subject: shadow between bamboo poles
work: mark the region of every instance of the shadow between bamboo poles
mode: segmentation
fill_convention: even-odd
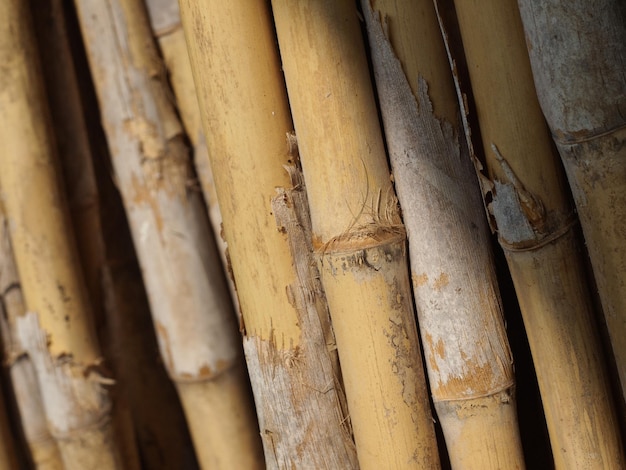
[[[330,326],[322,291],[310,288],[310,283],[295,270],[309,254],[302,248],[297,259],[290,251],[290,233],[275,220],[271,200],[276,195],[276,188],[290,189],[292,183],[284,167],[295,164],[295,157],[286,144],[285,137],[292,127],[273,31],[271,16],[266,4],[252,0],[225,2],[218,0],[181,1],[181,13],[193,70],[220,206],[245,328],[244,347],[255,398],[268,468],[358,468],[347,416],[341,404],[343,393],[336,361],[334,342],[323,334]]]
[[[59,470],[64,469],[57,443],[48,430],[41,391],[33,364],[17,336],[16,325],[18,318],[24,315],[26,311],[10,241],[8,222],[5,216],[3,207],[0,202],[0,326],[4,351],[4,362],[8,365],[18,414],[29,452],[29,461],[36,469]]]
[[[452,466],[462,468],[523,468],[524,464],[516,413],[512,359],[506,335],[489,236],[478,184],[467,150],[462,141],[455,96],[446,54],[432,2],[364,1],[363,6],[390,160],[408,234],[413,286],[433,398],[446,440]],[[431,92],[428,87],[431,82],[437,84]],[[434,109],[438,110],[444,118],[436,116]]]
[[[7,470],[18,468],[15,443],[11,428],[9,424],[8,416],[6,410],[6,401],[3,393],[0,393],[0,455],[0,469]]]
[[[281,54],[311,208],[313,240],[332,319],[361,468],[438,468],[439,462],[410,293],[404,232],[390,179],[355,6],[350,1],[336,2],[325,1],[301,2],[275,0],[272,4]]]
[[[610,336],[624,399],[626,399],[626,319],[626,161],[625,131],[626,83],[623,72],[626,65],[626,13],[623,3],[618,1],[576,2],[537,2],[520,0],[518,4],[521,12],[539,102],[550,127],[560,153],[574,197],[590,256]],[[626,424],[626,416],[621,416],[622,422]]]
[[[536,96],[516,0],[487,2],[458,2],[456,7],[472,84],[489,173],[494,182],[489,195],[492,201],[490,206],[516,289],[533,355],[555,460],[556,468],[621,468],[625,466],[621,440],[601,345],[594,320],[590,292],[586,282],[580,244],[574,232],[575,216],[569,201],[565,180]]]
[[[152,29],[158,41],[163,59],[169,75],[169,79],[175,96],[182,123],[193,147],[193,160],[201,186],[218,249],[223,265],[227,271],[227,280],[235,310],[240,320],[241,314],[236,291],[230,270],[227,246],[222,235],[222,218],[219,206],[205,138],[202,128],[202,122],[189,56],[181,23],[178,0],[145,0],[150,16]]]
[[[261,455],[254,413],[246,400],[247,386],[243,376],[237,372],[242,361],[232,309],[215,249],[207,244],[210,234],[207,219],[201,204],[200,194],[189,188],[190,161],[181,126],[173,108],[162,65],[153,42],[146,11],[141,1],[77,2],[77,6],[117,179],[124,201],[149,297],[162,356],[171,377],[176,384],[184,408],[201,465],[207,468],[256,468]],[[210,409],[193,407],[201,402],[207,404],[220,403]]]
[[[76,255],[64,200],[58,186],[53,137],[50,130],[49,117],[33,41],[29,15],[25,2],[10,1],[1,3],[1,16],[6,19],[0,31],[0,61],[5,67],[0,83],[0,99],[3,111],[0,115],[1,165],[0,180],[17,264],[28,312],[17,320],[18,337],[34,363],[42,392],[48,425],[59,446],[66,468],[120,468],[120,458],[111,434],[109,396],[104,387],[105,380],[98,371],[100,356],[91,322],[91,312]]]

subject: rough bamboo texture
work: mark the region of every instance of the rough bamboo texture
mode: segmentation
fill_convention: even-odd
[[[556,469],[584,468],[589,469],[625,468],[623,449],[604,357],[594,318],[590,291],[586,281],[580,243],[575,232],[577,220],[569,201],[565,178],[537,99],[516,0],[499,1],[457,1],[456,7],[466,55],[489,174],[492,182],[488,197],[490,208],[515,286],[533,356],[554,457]]]
[[[56,442],[48,430],[41,392],[33,364],[17,336],[16,325],[17,319],[25,314],[26,309],[10,242],[9,228],[1,203],[0,206],[0,326],[4,351],[4,361],[10,372],[11,384],[17,407],[17,413],[29,452],[29,460],[36,470],[63,470],[63,462]]]
[[[138,0],[92,2],[79,0],[77,4],[81,26],[101,108],[102,118],[112,156],[116,179],[123,197],[149,298],[161,354],[171,378],[176,384],[185,411],[200,463],[205,468],[253,468],[260,458],[260,447],[254,412],[249,399],[233,312],[216,249],[210,243],[210,229],[200,194],[189,185],[191,163],[182,128],[174,109],[163,66],[154,43],[145,6]]]
[[[452,465],[456,468],[523,468],[524,464],[516,414],[512,358],[507,339],[487,226],[477,178],[463,141],[452,80],[433,4],[429,2],[375,1],[363,0],[363,5],[388,149],[396,187],[408,233],[412,280],[433,400],[441,423]],[[437,84],[430,92],[429,83]]]
[[[146,0],[154,35],[157,39],[175,97],[182,122],[193,149],[193,158],[197,174],[208,210],[209,219],[211,223],[223,265],[226,269],[229,265],[227,246],[222,236],[222,218],[219,206],[205,138],[202,126],[202,122],[189,56],[181,23],[178,0]],[[240,311],[235,287],[230,272],[227,280],[236,312],[240,316]]]
[[[98,369],[101,358],[92,324],[92,315],[75,248],[64,199],[59,187],[54,142],[33,39],[29,14],[25,2],[8,1],[2,3],[0,14],[5,20],[0,31],[0,62],[4,67],[0,85],[0,166],[0,183],[11,234],[14,253],[28,313],[18,318],[16,324],[17,335],[34,364],[42,393],[49,429],[58,442],[65,466],[70,469],[97,468],[120,468],[120,458],[111,434],[109,396],[104,387],[105,380]]]
[[[535,83],[540,104],[560,153],[574,197],[583,230],[603,308],[616,362],[624,399],[626,399],[626,276],[626,114],[626,79],[624,73],[626,65],[626,13],[624,3],[616,0],[574,1],[568,2],[557,0],[542,1],[520,0],[519,4]]]
[[[254,393],[268,468],[357,468],[355,449],[344,407],[333,338],[328,335],[329,320],[323,295],[302,269],[308,255],[306,249],[298,248],[297,258],[290,250],[296,235],[290,226],[276,220],[271,200],[277,196],[276,188],[290,189],[293,183],[284,167],[295,164],[294,150],[287,145],[286,134],[293,129],[288,107],[270,12],[266,3],[252,0],[183,0],[181,4],[181,13],[192,65],[217,193],[224,222],[224,235],[228,245],[243,318],[244,346]],[[305,221],[307,214],[297,214]]]
[[[276,0],[272,2],[282,60],[311,209],[313,241],[334,328],[351,419],[361,468],[438,468],[439,462],[412,304],[407,265],[406,239],[389,173],[355,5],[349,1],[304,2]]]

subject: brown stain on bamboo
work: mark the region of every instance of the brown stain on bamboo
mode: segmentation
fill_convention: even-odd
[[[435,280],[433,284],[433,289],[437,291],[440,291],[449,284],[450,280],[448,274],[444,273],[441,273]]]

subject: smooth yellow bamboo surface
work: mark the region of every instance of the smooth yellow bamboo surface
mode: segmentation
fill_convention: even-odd
[[[272,3],[284,71],[311,210],[313,243],[319,261],[322,283],[326,292],[337,343],[350,414],[361,468],[436,468],[439,463],[413,311],[407,265],[405,234],[391,182],[355,5],[348,1],[297,2],[277,0]]]
[[[532,352],[544,407],[556,468],[621,468],[626,465],[603,353],[594,319],[594,314],[579,243],[575,231],[576,218],[568,198],[565,179],[536,95],[520,17],[515,0],[455,2],[470,74],[489,175],[493,181],[491,211],[495,218],[501,245],[505,252],[518,297]]]
[[[267,468],[357,468],[356,455],[342,401],[343,394],[331,338],[327,342],[328,318],[323,291],[314,287],[316,280],[297,266],[308,266],[310,247],[292,249],[295,226],[286,227],[276,219],[271,200],[277,196],[276,188],[289,189],[294,185],[284,166],[295,165],[297,157],[287,144],[286,134],[293,130],[275,41],[271,15],[266,3],[249,0],[183,0],[180,6],[220,207],[243,319],[244,347],[258,414]],[[299,216],[306,222],[309,213],[300,211]]]
[[[5,20],[0,30],[0,61],[6,68],[0,79],[0,102],[3,111],[0,115],[0,185],[9,223],[15,257],[28,311],[17,323],[18,335],[34,363],[43,395],[47,419],[52,433],[58,441],[66,468],[89,468],[97,461],[99,468],[118,468],[120,464],[118,452],[112,440],[109,421],[110,401],[97,368],[100,356],[91,322],[91,312],[74,245],[64,199],[59,189],[53,137],[50,130],[48,112],[34,47],[29,13],[25,2],[2,2],[0,14]]]

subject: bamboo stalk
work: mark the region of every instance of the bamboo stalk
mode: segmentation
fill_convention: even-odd
[[[91,321],[91,312],[68,222],[68,216],[63,197],[58,185],[53,138],[33,41],[29,15],[24,2],[2,1],[0,14],[5,20],[0,30],[0,62],[7,66],[0,83],[0,101],[3,111],[0,115],[0,179],[16,262],[28,312],[16,320],[18,337],[34,364],[42,392],[48,425],[52,434],[57,440],[66,468],[120,468],[119,454],[111,436],[109,395],[103,385],[107,381],[97,369],[101,359]]]
[[[487,166],[493,183],[491,208],[498,230],[500,244],[505,252],[518,297],[537,372],[556,468],[622,468],[626,465],[605,363],[593,315],[591,296],[586,281],[581,249],[574,230],[576,220],[568,196],[565,179],[537,100],[520,17],[515,0],[483,2],[455,2],[470,74],[484,148],[487,149]]]
[[[210,232],[199,194],[188,187],[190,161],[181,126],[171,102],[162,65],[153,42],[144,5],[138,0],[95,2],[79,0],[77,4],[81,26],[88,53],[117,179],[124,201],[150,301],[161,354],[171,377],[178,389],[201,465],[206,468],[257,468],[260,454],[255,417],[249,398],[232,310],[217,253],[209,243]]]
[[[272,4],[283,65],[311,207],[313,244],[319,262],[322,282],[326,291],[340,358],[350,414],[361,468],[437,468],[439,462],[411,298],[406,256],[405,235],[390,179],[355,6],[349,1],[294,2],[274,0]]]
[[[520,0],[519,4],[536,87],[541,107],[550,127],[566,171],[581,222],[607,324],[624,397],[626,399],[626,319],[626,160],[624,107],[626,102],[626,83],[623,72],[626,62],[626,27],[624,6],[620,1],[570,2],[553,1],[539,2]]]
[[[30,461],[37,470],[60,470],[64,469],[59,449],[47,426],[42,396],[33,364],[18,339],[16,328],[16,322],[26,311],[20,283],[10,244],[9,229],[2,205],[0,203],[0,325],[2,336],[5,362],[9,367],[12,386],[24,435],[30,454]]]
[[[285,143],[285,136],[292,128],[269,9],[263,2],[244,0],[225,2],[218,0],[183,0],[180,6],[219,201],[245,328],[244,346],[256,403],[268,468],[358,468],[347,417],[341,404],[343,395],[332,337],[328,335],[329,321],[323,294],[314,275],[307,274],[310,254],[304,247],[290,250],[299,228],[274,219],[271,199],[277,196],[275,188],[289,189],[293,184],[282,165],[293,165],[296,158]],[[297,217],[304,223],[308,215],[300,213]]]
[[[477,180],[462,137],[452,80],[434,8],[431,2],[374,1],[364,0],[362,4],[367,24],[378,93],[394,178],[408,234],[413,287],[433,398],[445,437],[453,468],[525,468],[517,421],[512,359],[507,339],[487,226]]]
[[[152,29],[157,40],[169,75],[169,79],[175,96],[182,123],[193,147],[193,159],[207,207],[209,217],[223,266],[228,268],[229,264],[227,246],[222,236],[222,218],[219,206],[205,138],[202,128],[202,122],[189,56],[181,23],[178,0],[145,0],[150,16]],[[236,312],[240,315],[240,311],[236,291],[230,272],[227,280]]]

